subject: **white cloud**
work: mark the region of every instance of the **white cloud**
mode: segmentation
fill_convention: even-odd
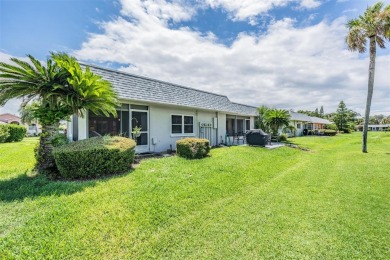
[[[188,28],[171,29],[155,15],[150,15],[147,9],[134,6],[131,13],[136,13],[137,20],[131,20],[134,16],[128,17],[124,16],[102,24],[103,34],[91,34],[80,50],[73,53],[83,60],[106,62],[117,62],[130,65],[123,66],[121,70],[226,95],[234,101],[258,106],[264,104],[278,107],[300,109],[313,109],[322,105],[329,112],[335,110],[339,101],[344,100],[349,108],[363,114],[366,96],[368,59],[359,58],[359,54],[347,51],[344,41],[346,18],[340,18],[330,22],[324,21],[305,28],[297,28],[293,19],[287,18],[275,22],[269,26],[265,34],[257,35],[242,33],[236,38],[230,47],[218,43],[215,35],[193,31]],[[390,113],[388,88],[390,83],[387,73],[390,69],[390,54],[378,57],[374,97],[372,108],[373,113]],[[121,12],[130,15],[128,11]],[[126,10],[131,7],[125,6]]]
[[[321,2],[317,0],[301,0],[301,4],[300,2],[301,7],[310,9],[318,7],[321,5]]]
[[[169,20],[176,22],[187,20],[189,20],[195,12],[195,10],[192,6],[188,5],[181,1],[176,1],[170,2],[163,0],[121,0],[122,8],[121,13],[126,16],[134,18],[140,20],[158,20],[166,22]]]
[[[268,0],[264,1],[254,0],[243,0],[239,1],[225,0],[205,0],[206,5],[212,8],[222,8],[226,10],[230,15],[233,20],[248,20],[252,24],[254,24],[254,17],[255,17],[261,14],[265,14],[272,9],[276,7],[281,7],[286,6],[289,4],[297,4],[301,8],[310,9],[318,7],[322,4],[319,0]]]

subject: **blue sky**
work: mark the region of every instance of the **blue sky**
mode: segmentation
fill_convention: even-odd
[[[5,60],[11,56],[22,57],[28,53],[44,61],[50,51],[66,51],[83,61],[227,95],[231,100],[257,106],[262,104],[289,109],[314,109],[323,105],[328,112],[335,110],[338,102],[343,99],[349,107],[361,113],[364,111],[364,98],[366,91],[367,56],[348,52],[343,42],[346,31],[344,24],[348,19],[356,17],[376,1],[366,0],[249,0],[244,3],[240,1],[214,0],[183,1],[179,0],[120,0],[116,1],[100,0],[50,0],[42,1],[0,0],[0,59]],[[376,87],[373,103],[373,113],[389,113],[390,83],[386,70],[390,69],[389,49],[378,51]],[[0,110],[15,110],[16,102]]]

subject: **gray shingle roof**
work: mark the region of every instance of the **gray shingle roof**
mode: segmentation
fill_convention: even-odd
[[[317,117],[312,117],[302,113],[299,113],[290,111],[290,116],[291,114],[290,120],[294,121],[298,121],[314,123],[325,124],[330,124],[333,123],[329,121],[329,120]]]
[[[329,120],[321,118],[315,117],[310,117],[312,123],[326,124],[330,124],[333,123],[329,121]]]
[[[162,81],[114,70],[103,68],[93,65],[82,64],[82,66],[89,66],[92,71],[110,82],[117,93],[120,99],[134,101],[158,103],[210,110],[242,115],[253,116],[257,116],[257,111],[256,107],[249,106],[232,102],[226,96],[212,93]]]
[[[299,113],[290,111],[290,116],[291,114],[290,120],[295,121],[311,122],[311,118],[307,115],[302,113]]]

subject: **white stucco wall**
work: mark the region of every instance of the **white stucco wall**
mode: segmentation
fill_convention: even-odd
[[[78,140],[82,140],[87,138],[87,130],[88,124],[87,126],[88,120],[87,121],[88,116],[88,112],[87,114],[86,112],[84,118],[80,117],[78,117]]]
[[[209,135],[212,147],[221,143],[225,143],[226,125],[226,113],[193,109],[189,108],[176,107],[151,104],[147,104],[149,108],[148,137],[148,146],[137,146],[136,152],[164,152],[171,148],[176,150],[176,141],[186,137],[203,137],[199,130],[200,130],[199,123],[208,123],[212,125]],[[194,134],[171,134],[171,115],[186,115],[194,117]],[[88,115],[87,112],[84,118],[78,117],[78,140],[80,140],[88,138]],[[68,123],[68,129],[67,136],[71,141],[73,137],[73,122],[71,119]],[[250,119],[250,128],[254,129],[254,118],[253,115]]]
[[[296,129],[295,134],[295,136],[302,136],[303,135],[303,131],[305,124],[304,122],[300,121],[290,121],[290,125],[294,126]],[[297,125],[300,124],[301,126],[299,130],[297,126]],[[288,135],[290,136],[294,136],[294,135],[290,134]]]
[[[161,152],[165,151],[170,148],[171,145],[173,149],[176,149],[176,141],[183,138],[188,137],[199,137],[199,123],[213,123],[213,118],[216,118],[216,112],[208,111],[201,111],[193,109],[178,108],[159,106],[151,105],[153,106],[149,106],[149,135],[150,151],[155,152]],[[183,115],[194,116],[194,134],[186,134],[180,135],[171,133],[171,115]],[[217,134],[217,129],[212,128],[211,135],[211,145],[217,145],[217,140],[216,132]],[[219,125],[219,130],[221,127],[221,125]],[[223,124],[222,127],[225,127]]]

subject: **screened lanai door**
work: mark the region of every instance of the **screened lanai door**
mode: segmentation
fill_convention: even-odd
[[[134,129],[136,127],[140,127],[141,129],[140,133],[141,133],[137,138],[136,136],[137,147],[136,151],[140,153],[144,152],[148,152],[149,150],[149,114],[148,107],[146,106],[135,105],[131,105],[131,129]]]

